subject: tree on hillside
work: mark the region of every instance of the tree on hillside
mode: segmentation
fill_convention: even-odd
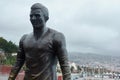
[[[15,56],[11,56],[11,53],[16,53],[18,48],[12,41],[8,41],[2,37],[0,37],[0,51],[2,51],[6,54],[4,54],[6,58],[6,59],[2,59],[2,58],[4,57],[0,58],[0,60],[1,58],[3,63],[5,65],[13,65],[15,62],[16,57]]]
[[[0,49],[4,50],[6,54],[7,53],[10,53],[17,52],[17,47],[12,41],[8,41],[6,40],[2,37],[0,37]]]
[[[6,51],[7,41],[8,40],[3,39],[5,38],[0,37],[0,49],[4,50],[5,51]]]

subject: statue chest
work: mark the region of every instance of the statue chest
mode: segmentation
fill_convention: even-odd
[[[48,36],[47,38],[47,36],[40,39],[36,40],[35,39],[34,37],[29,37],[24,40],[23,45],[24,48],[26,52],[31,51],[37,52],[38,51],[45,51],[53,49],[52,48],[52,38]]]

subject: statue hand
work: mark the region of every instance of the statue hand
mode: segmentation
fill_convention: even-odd
[[[16,80],[14,78],[9,76],[8,80]]]

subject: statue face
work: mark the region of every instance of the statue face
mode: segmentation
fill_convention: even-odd
[[[31,10],[30,16],[30,20],[33,26],[33,28],[40,28],[44,27],[45,23],[44,15],[42,11],[39,9],[35,9]]]

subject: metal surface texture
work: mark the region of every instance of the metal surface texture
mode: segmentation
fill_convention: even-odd
[[[19,48],[17,56],[17,58],[16,62],[14,66],[11,70],[8,80],[15,80],[16,77],[19,71],[25,62],[26,67],[24,80],[57,80],[56,71],[56,66],[58,61],[59,61],[61,68],[63,76],[63,80],[71,80],[70,68],[68,62],[68,56],[66,48],[65,38],[63,34],[55,30],[51,29],[47,27],[46,28],[46,23],[49,18],[49,15],[48,10],[46,7],[39,3],[36,3],[32,5],[30,15],[30,20],[32,24],[33,28],[33,32],[29,34],[25,34],[21,39],[19,44]]]

